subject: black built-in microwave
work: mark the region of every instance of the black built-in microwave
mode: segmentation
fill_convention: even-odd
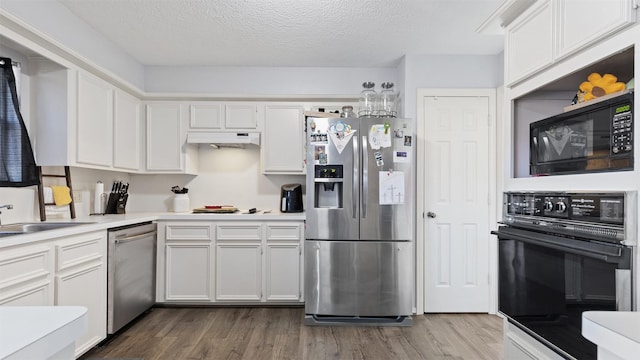
[[[594,172],[634,170],[634,141],[633,98],[635,92],[631,91],[616,97],[579,108],[545,119],[530,123],[530,174],[534,176],[585,173]]]

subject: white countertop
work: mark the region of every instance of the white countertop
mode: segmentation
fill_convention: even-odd
[[[244,214],[240,210],[239,212],[230,214],[204,214],[182,213],[133,213],[121,214],[99,215],[79,217],[73,220],[68,219],[64,220],[48,221],[46,222],[74,222],[87,223],[78,226],[68,227],[64,228],[10,236],[0,238],[0,248],[25,244],[83,233],[97,231],[151,221],[264,221],[301,221],[305,220],[305,213],[281,213],[278,211],[267,213]]]
[[[86,333],[88,328],[87,308],[78,306],[31,306],[27,307],[11,306],[0,306],[0,359],[46,359],[59,352],[69,345],[75,343],[76,339]]]
[[[596,344],[599,348],[599,355],[602,348],[622,359],[636,359],[640,358],[640,312],[610,311],[585,311],[582,315],[582,335],[587,339]]]
[[[282,213],[278,211],[273,211],[268,213],[258,212],[253,214],[249,214],[242,210],[235,213],[226,214],[188,213],[164,213],[159,216],[158,220],[202,220],[213,221],[236,220],[275,221],[295,221],[293,220],[301,221],[306,219],[306,216],[304,212],[294,213]]]

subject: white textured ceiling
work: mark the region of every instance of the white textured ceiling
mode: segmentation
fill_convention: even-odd
[[[476,34],[475,30],[500,4],[503,0],[57,0],[144,65],[182,66],[187,65],[217,66],[346,67],[380,67],[395,66],[404,54],[496,54],[503,50],[502,36]]]

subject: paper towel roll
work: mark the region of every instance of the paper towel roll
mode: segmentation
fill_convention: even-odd
[[[104,192],[104,184],[100,181],[98,181],[95,186],[94,193],[94,213],[104,213],[102,201],[103,197],[102,195]]]

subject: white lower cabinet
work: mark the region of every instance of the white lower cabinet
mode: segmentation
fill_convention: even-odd
[[[165,244],[166,260],[166,288],[165,299],[168,301],[178,300],[201,301],[211,301],[211,278],[212,258],[211,254],[212,250],[210,242],[192,242],[178,243],[168,242]]]
[[[88,332],[76,341],[76,356],[80,355],[93,347],[106,338],[107,289],[106,252],[107,240],[105,231],[76,235],[55,243],[55,251],[57,260],[55,282],[55,305],[68,306],[87,306],[89,323]]]
[[[230,304],[265,303],[298,303],[302,301],[302,241],[303,221],[265,221],[259,222],[238,220],[236,221],[172,221],[159,223],[158,256],[157,301],[167,303],[219,303]]]
[[[303,273],[302,253],[303,235],[303,224],[295,222],[282,222],[278,223],[266,223],[265,228],[266,249],[265,258],[265,301],[286,301],[303,302],[303,285]]]
[[[188,222],[158,222],[157,269],[157,302],[197,303],[213,301],[213,226],[207,222]]]
[[[88,331],[76,341],[75,354],[77,358],[106,338],[107,296],[106,259],[107,231],[98,231],[41,242],[37,244],[28,244],[2,250],[0,257],[0,305],[25,306],[83,306],[87,308],[88,324]]]
[[[265,272],[265,301],[302,301],[301,284],[301,247],[299,243],[295,242],[289,243],[267,243],[266,249],[265,260],[266,265]]]
[[[262,289],[261,272],[262,246],[260,242],[217,242],[216,247],[216,301],[261,301],[263,296]]]

